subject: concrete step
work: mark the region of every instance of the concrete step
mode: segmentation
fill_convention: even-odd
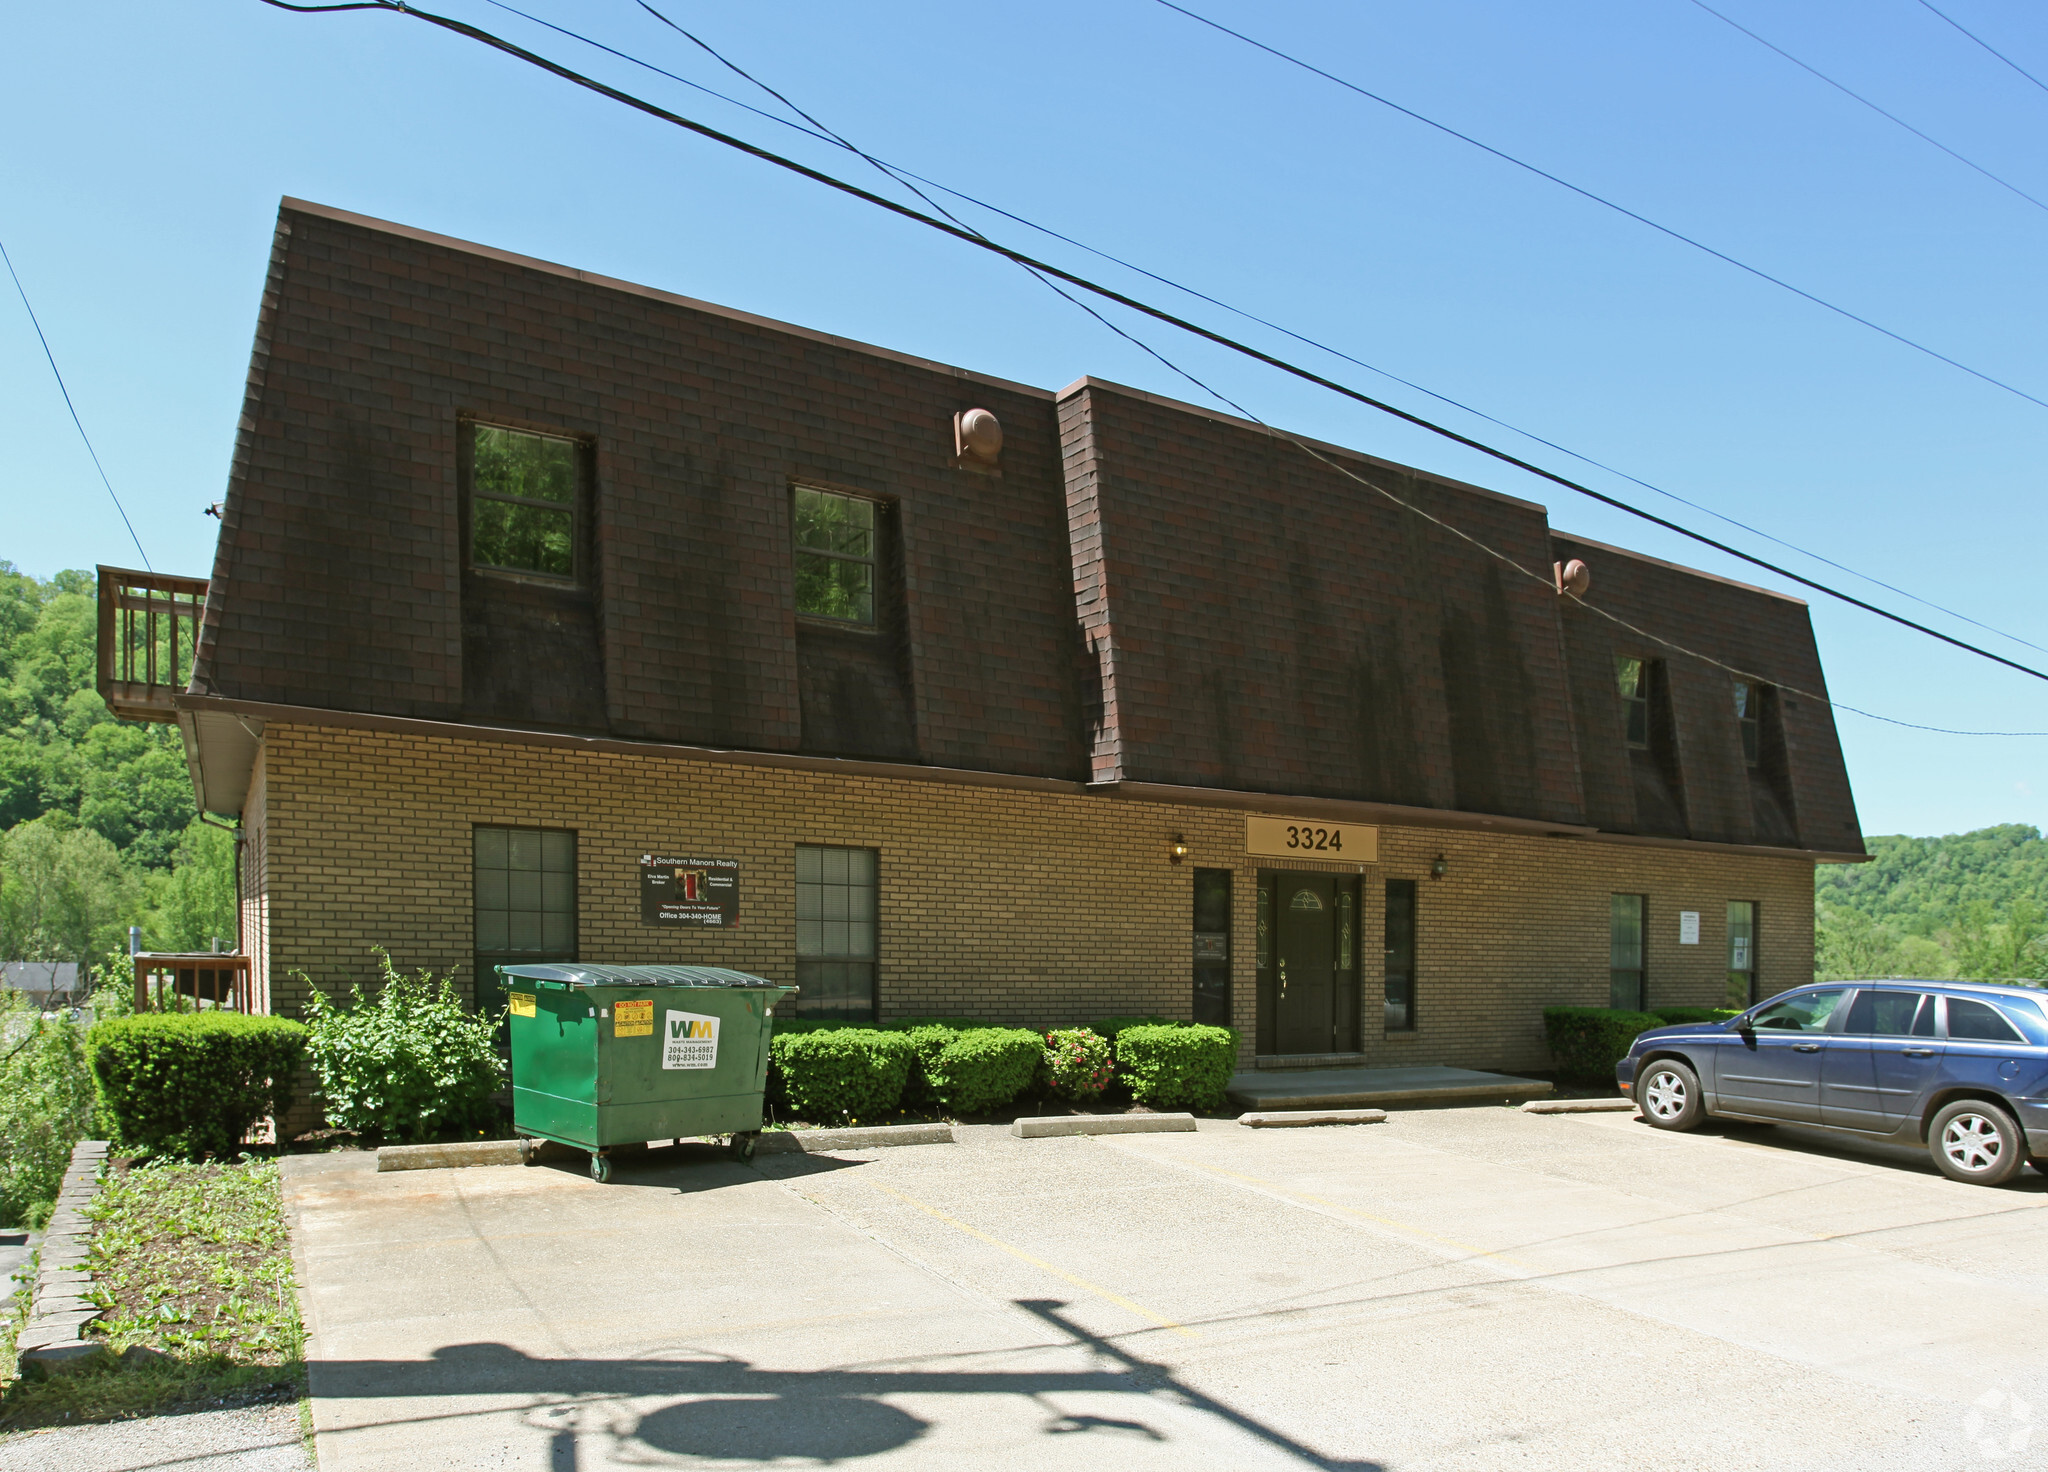
[[[1550,1094],[1551,1083],[1495,1073],[1438,1066],[1261,1070],[1235,1074],[1226,1091],[1230,1101],[1259,1111],[1366,1107],[1400,1103],[1511,1102]]]

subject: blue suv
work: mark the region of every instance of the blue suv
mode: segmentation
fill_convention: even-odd
[[[2038,992],[2016,986],[1888,979],[1814,985],[1781,994],[1727,1022],[1665,1026],[1641,1033],[1616,1068],[1618,1086],[1634,1097],[1646,1122],[1666,1130],[1690,1130],[1708,1117],[1809,1125],[1895,1143],[1925,1144],[1938,1168],[1956,1181],[1997,1186],[2013,1179],[2029,1160],[2048,1174],[2048,1020]]]

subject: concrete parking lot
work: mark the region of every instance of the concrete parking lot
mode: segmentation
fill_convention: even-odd
[[[995,1128],[961,1130],[961,1143],[730,1165],[705,1146],[654,1152],[601,1188],[576,1166],[375,1173],[361,1155],[291,1160],[286,1188],[307,1287],[321,1469],[847,1466],[940,1469],[1000,1459],[1007,1468],[1568,1468],[1653,1463],[1750,1469],[1934,1469],[2047,1463],[2048,1378],[2037,1329],[2048,1300],[2048,1182],[2031,1171],[2004,1191],[1958,1186],[1906,1152],[1851,1151],[1795,1130],[1736,1127],[1672,1137],[1625,1116],[1534,1116],[1499,1107],[1400,1112],[1382,1126],[1263,1132],[1207,1121],[1197,1133],[1020,1141]]]

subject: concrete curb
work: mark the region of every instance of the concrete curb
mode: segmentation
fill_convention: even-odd
[[[519,1140],[514,1139],[382,1147],[377,1150],[377,1168],[379,1172],[416,1169],[455,1168],[478,1166],[516,1165],[521,1163]]]
[[[1194,1117],[1186,1112],[1136,1115],[1086,1115],[1019,1118],[1011,1126],[1011,1135],[1024,1139],[1090,1135],[1160,1132],[1189,1132],[1197,1129]]]
[[[1620,1098],[1532,1100],[1520,1105],[1520,1111],[1535,1114],[1595,1113],[1604,1112],[1634,1112],[1637,1106],[1632,1099]]]
[[[60,1189],[57,1205],[37,1252],[37,1269],[28,1321],[15,1341],[23,1373],[48,1374],[103,1353],[102,1344],[86,1338],[85,1331],[101,1312],[86,1297],[93,1282],[87,1266],[92,1225],[89,1208],[97,1194],[109,1150],[108,1141],[80,1141],[75,1147]]]
[[[1387,1111],[1374,1108],[1350,1109],[1269,1111],[1245,1113],[1237,1118],[1238,1124],[1257,1128],[1370,1124],[1385,1122]]]
[[[793,1131],[787,1130],[765,1130],[756,1141],[756,1154],[785,1153],[815,1153],[827,1151],[930,1144],[955,1143],[953,1128],[950,1124],[935,1123]]]

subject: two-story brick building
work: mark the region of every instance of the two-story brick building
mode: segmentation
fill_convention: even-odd
[[[1232,1022],[1258,1059],[1541,1066],[1544,1003],[1720,1003],[1811,979],[1813,865],[1863,856],[1829,707],[1803,603],[1550,530],[1543,507],[1328,445],[1313,455],[1253,423],[1088,377],[1054,393],[290,199],[282,207],[219,539],[189,681],[173,693],[122,667],[105,682],[117,710],[179,721],[201,807],[243,825],[243,940],[270,1008],[369,975],[371,947],[472,978],[499,959],[702,960],[801,984],[803,1010],[853,1016],[964,1015],[1041,1025],[1144,1012]],[[1370,480],[1528,569],[1587,564],[1583,605],[1353,479]],[[108,569],[103,594],[123,608],[169,597]]]

